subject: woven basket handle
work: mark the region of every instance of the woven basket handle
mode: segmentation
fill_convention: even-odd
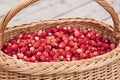
[[[8,23],[19,11],[33,3],[39,0],[21,0],[21,2],[20,2],[7,13],[0,23],[0,50],[2,48],[3,40],[3,35],[6,27]],[[111,16],[114,23],[114,31],[113,31],[115,36],[118,37],[119,37],[119,30],[120,32],[119,25],[119,19],[117,14],[110,4],[105,0],[94,0],[103,7]]]
[[[14,6],[14,7],[9,10],[9,11],[1,21],[0,24],[0,50],[2,48],[3,40],[3,38],[4,32],[9,21],[19,12],[26,7],[35,2],[39,0],[22,0],[18,3]]]
[[[114,25],[113,33],[116,38],[119,38],[120,36],[120,21],[118,15],[112,6],[105,0],[95,0],[98,4],[102,6],[110,15],[112,18],[114,24],[113,27]]]

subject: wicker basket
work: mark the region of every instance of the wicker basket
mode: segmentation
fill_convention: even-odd
[[[58,62],[40,62],[32,63],[19,60],[11,57],[5,54],[0,50],[0,80],[120,80],[120,56],[119,51],[120,53],[119,31],[120,31],[119,26],[119,20],[118,16],[112,7],[104,0],[96,0],[97,4],[98,3],[105,8],[104,9],[110,13],[114,23],[114,28],[111,26],[103,22],[92,19],[86,18],[70,18],[54,20],[42,20],[37,22],[33,22],[28,24],[18,25],[20,26],[15,26],[10,28],[6,28],[7,25],[10,20],[21,10],[31,4],[37,1],[39,0],[22,0],[22,1],[15,6],[15,7],[10,10],[2,20],[0,24],[0,48],[2,48],[2,42],[10,39],[22,32],[29,32],[29,33],[37,31],[41,29],[44,29],[54,25],[54,26],[58,25],[69,26],[73,27],[74,26],[79,26],[82,28],[89,27],[95,30],[96,30],[105,36],[108,36],[109,38],[117,41],[118,45],[114,50],[103,55],[88,59],[78,61],[64,62],[66,61]]]

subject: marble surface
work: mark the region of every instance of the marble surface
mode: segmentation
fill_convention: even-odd
[[[73,17],[85,17],[92,18],[104,21],[109,24],[112,24],[112,22],[111,18],[107,12],[95,2],[92,0],[41,0],[35,3],[23,10],[14,17],[9,24],[9,26],[20,24],[26,23],[34,21],[42,20],[47,19],[52,19]],[[6,12],[18,2],[21,0],[0,0],[0,20],[6,13]],[[115,9],[119,15],[120,17],[120,0],[107,0]]]

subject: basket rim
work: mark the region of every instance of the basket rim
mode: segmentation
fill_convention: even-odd
[[[24,23],[20,24],[16,24],[12,26],[8,26],[5,31],[7,31],[11,29],[16,28],[21,26],[32,25],[30,24],[34,24],[38,23],[36,24],[40,23],[53,22],[60,20],[59,21],[65,20],[69,20],[70,18],[70,20],[74,19],[78,20],[76,19],[80,20],[78,19],[85,20],[91,20],[95,23],[99,23],[109,26],[112,30],[113,28],[114,27],[110,24],[106,23],[103,21],[99,19],[95,18],[92,18],[84,17],[85,18],[77,17],[63,18],[65,17],[61,18],[57,18],[53,19],[46,19],[40,20],[29,22]]]
[[[120,58],[120,54],[117,52],[120,52],[120,43],[119,45],[120,41],[119,39],[117,47],[115,49],[110,52],[106,53],[102,55],[97,56],[92,58],[86,59],[75,61],[65,62],[67,61],[53,62],[37,62],[33,63],[19,60],[20,59],[15,59],[12,57],[5,54],[0,50],[0,55],[1,55],[8,58],[6,61],[7,63],[10,59],[10,62],[12,59],[14,64],[14,62],[17,63],[21,63],[21,62],[27,65],[31,64],[29,65],[39,66],[52,65],[54,66],[58,64],[71,65],[76,65],[74,64],[78,65],[77,64],[82,66],[83,67],[85,68],[82,68],[79,70],[80,72],[92,69],[101,67],[113,62],[113,61],[118,59]],[[80,18],[76,17],[78,18],[62,18],[58,19],[46,20],[41,20],[36,22],[26,23],[28,24],[17,25],[6,29],[5,34],[8,33],[10,33],[8,32],[12,30],[11,29],[19,28],[21,26],[27,26],[33,24],[47,23],[51,22],[49,23],[54,23],[60,21],[68,21],[68,20],[72,21],[76,20],[80,21],[84,21],[100,24],[105,26],[109,26],[111,30],[114,29],[110,26],[112,25],[109,25],[101,21],[95,20],[97,19],[85,18]],[[4,66],[6,64],[0,64],[2,66],[1,68],[5,69]],[[7,71],[17,72],[17,71],[7,69],[8,70]],[[22,71],[18,71],[18,74],[19,73],[23,73]],[[2,59],[1,57],[0,62]],[[75,70],[76,71],[79,69]]]

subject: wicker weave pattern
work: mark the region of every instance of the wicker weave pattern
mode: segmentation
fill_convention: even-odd
[[[118,44],[117,48],[106,54],[89,59],[82,60],[78,61],[64,62],[52,62],[32,63],[18,60],[6,55],[1,50],[0,53],[0,80],[57,80],[55,79],[64,80],[109,80],[119,80],[120,68],[119,70],[120,65],[119,60],[120,62],[120,56],[119,51],[120,53],[119,34],[119,19],[116,13],[112,7],[104,0],[95,0],[108,11],[112,17],[114,24],[114,28],[107,24],[106,24],[103,22],[92,19],[86,18],[72,18],[53,20],[42,20],[38,22],[34,22],[27,24],[25,24],[6,29],[6,26],[12,17],[23,8],[38,0],[26,0],[26,2],[25,3],[24,0],[22,2],[22,8],[20,4],[13,8],[18,10],[15,12],[12,10],[4,17],[0,24],[0,49],[2,46],[2,42],[8,40],[12,39],[13,37],[17,35],[21,32],[26,32],[30,33],[33,32],[37,32],[38,30],[47,28],[51,26],[62,25],[67,27],[67,26],[71,27],[78,26],[82,29],[87,28],[91,28],[97,31],[105,36],[108,36],[109,38],[114,40],[118,42]]]
[[[20,74],[17,74],[12,72],[8,72],[4,70],[1,70],[0,68],[0,80],[120,80],[119,75],[118,76],[120,69],[119,70],[120,66],[119,68],[120,64],[120,63],[117,62],[120,61],[120,60],[117,60],[113,62],[108,65],[95,69],[94,69],[87,71],[76,73],[67,74],[55,75],[46,75],[32,76]]]

